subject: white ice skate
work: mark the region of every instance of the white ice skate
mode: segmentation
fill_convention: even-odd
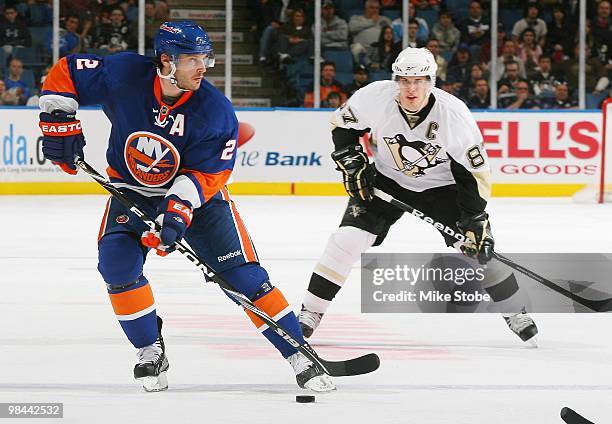
[[[162,320],[158,316],[158,329],[159,333],[158,338],[153,344],[140,348],[137,354],[139,358],[139,362],[134,366],[134,378],[142,384],[145,391],[150,392],[162,391],[168,389],[168,382],[166,373],[169,368],[169,363],[165,354],[165,347],[161,333]]]
[[[523,341],[528,343],[533,347],[537,347],[537,338],[538,330],[536,325],[532,318],[526,313],[525,308],[521,312],[509,315],[504,313],[504,319],[511,330],[520,337]]]
[[[298,316],[298,320],[303,334],[305,338],[311,337],[315,329],[318,327],[323,316],[323,313],[314,312],[307,309],[303,304],[301,310]]]
[[[304,354],[298,352],[286,358],[294,370],[299,387],[317,392],[327,392],[335,390],[336,388],[330,376],[317,368]]]

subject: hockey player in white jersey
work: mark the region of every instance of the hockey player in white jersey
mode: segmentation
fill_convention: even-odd
[[[482,263],[488,263],[483,287],[502,311],[512,311],[503,315],[510,329],[524,341],[534,342],[538,329],[525,310],[527,300],[519,288],[514,273],[497,261],[490,262],[494,241],[485,207],[490,196],[490,169],[481,134],[469,110],[461,100],[435,87],[437,65],[432,54],[425,48],[407,48],[400,53],[392,67],[392,80],[374,82],[358,91],[342,106],[334,112],[332,136],[335,147],[332,158],[343,175],[344,186],[350,196],[347,208],[338,230],[330,237],[324,252],[314,270],[304,299],[299,319],[304,335],[310,337],[348,276],[352,266],[369,247],[381,244],[391,226],[404,214],[398,208],[374,196],[374,187],[416,208],[434,220],[452,228],[458,228],[468,241],[462,242],[440,230],[447,244]],[[374,163],[370,164],[359,142],[359,137],[369,131]]]

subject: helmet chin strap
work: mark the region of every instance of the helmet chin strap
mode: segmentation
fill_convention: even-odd
[[[157,74],[160,78],[170,81],[172,85],[173,85],[180,90],[186,92],[192,90],[185,89],[179,86],[177,81],[175,77],[176,67],[174,60],[170,60],[170,73],[167,75],[163,75],[160,70],[159,67],[156,68]]]

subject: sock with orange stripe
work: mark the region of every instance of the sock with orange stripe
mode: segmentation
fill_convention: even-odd
[[[109,284],[107,287],[111,303],[121,326],[124,332],[134,347],[139,348],[150,345],[155,342],[158,336],[158,331],[157,318],[153,294],[150,285],[145,277],[141,276],[137,281],[123,286],[114,286]]]
[[[296,317],[281,291],[270,283],[267,272],[259,264],[249,263],[224,272],[220,274],[233,286],[252,301],[260,309],[265,312],[285,329],[294,338],[300,343],[304,343],[302,332]],[[246,310],[248,316],[259,330],[278,350],[286,358],[298,351],[253,313]]]

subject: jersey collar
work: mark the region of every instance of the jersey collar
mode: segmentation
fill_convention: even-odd
[[[407,114],[398,101],[397,100],[397,105],[400,113],[409,126],[411,130],[414,130],[418,125],[424,121],[430,112],[436,100],[433,94],[430,94],[428,102],[420,111],[414,114]]]
[[[156,74],[154,81],[154,94],[156,99],[161,107],[169,112],[173,109],[178,107],[185,103],[190,99],[194,92],[192,91],[187,91],[183,92],[181,96],[173,105],[169,105],[163,102],[162,97],[161,82],[160,78]]]

